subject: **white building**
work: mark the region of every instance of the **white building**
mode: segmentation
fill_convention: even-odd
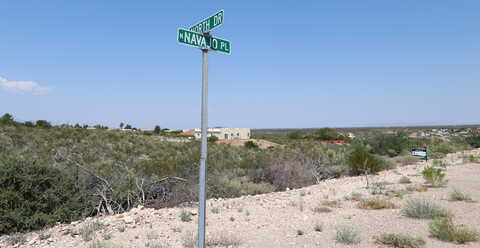
[[[208,128],[208,137],[212,136],[216,136],[219,140],[231,140],[236,139],[243,140],[250,139],[251,135],[251,132],[249,128]],[[193,130],[183,130],[184,133],[192,133],[194,132],[193,136],[197,139],[201,139],[201,129],[195,129]]]

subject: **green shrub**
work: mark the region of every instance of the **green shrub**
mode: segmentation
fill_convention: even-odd
[[[207,136],[207,141],[210,143],[214,143],[220,139],[216,136],[209,136],[208,138]]]
[[[297,229],[297,235],[300,236],[304,235],[304,231],[299,229],[298,231]]]
[[[429,184],[433,187],[440,187],[446,185],[448,181],[444,179],[445,175],[443,172],[443,169],[440,168],[426,167],[422,170],[422,174],[426,184]]]
[[[472,200],[472,199],[469,194],[463,193],[455,189],[454,190],[454,191],[449,194],[449,201],[464,201],[471,202]]]
[[[58,169],[48,166],[41,162],[22,158],[14,158],[0,151],[0,234],[40,229],[46,226],[55,224],[57,222],[70,222],[82,216],[82,212],[85,208],[85,204],[75,185],[73,178],[69,175]]]
[[[319,223],[315,224],[314,229],[313,227],[314,231],[318,232],[322,232],[323,230],[323,225],[321,224],[317,224]]]
[[[182,210],[180,213],[180,218],[182,222],[190,222],[192,220],[191,213],[183,209]]]
[[[16,247],[23,244],[27,241],[24,234],[20,233],[15,233],[13,234],[12,234],[6,238],[7,243]]]
[[[462,226],[455,226],[451,218],[436,218],[429,226],[429,231],[432,236],[440,240],[462,244],[469,242],[473,242],[478,241],[479,237],[479,231]]]
[[[250,149],[255,149],[259,148],[257,144],[255,142],[251,141],[247,141],[245,142],[244,143],[244,147]]]
[[[359,175],[367,173],[369,174],[378,172],[382,170],[386,169],[385,161],[382,161],[382,159],[370,153],[363,148],[357,148],[347,157],[346,162],[349,167],[350,173],[352,175]]]
[[[389,246],[396,248],[421,248],[425,246],[425,241],[421,238],[417,238],[406,235],[389,233],[387,234],[383,234],[379,237],[375,237],[376,243]]]
[[[336,233],[335,240],[340,243],[345,244],[357,244],[361,241],[359,232],[353,228],[348,226],[341,226],[336,228]]]
[[[367,143],[372,147],[372,152],[376,154],[392,157],[400,155],[402,152],[408,148],[409,143],[407,133],[400,132],[396,134],[380,134],[367,139]]]
[[[480,132],[476,131],[476,132],[473,131],[469,133],[469,134],[465,139],[466,142],[471,146],[475,148],[480,148]]]
[[[446,217],[451,216],[449,212],[436,204],[424,199],[410,199],[406,201],[406,202],[402,210],[403,214],[408,217],[424,219],[432,219],[438,217]]]

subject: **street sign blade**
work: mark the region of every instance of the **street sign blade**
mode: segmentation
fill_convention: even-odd
[[[208,48],[210,43],[210,40],[206,37],[199,33],[190,31],[185,29],[179,28],[178,31],[177,36],[177,40],[179,43],[195,47],[202,48]]]
[[[220,11],[209,17],[203,20],[189,28],[190,31],[192,31],[200,33],[206,33],[223,24],[224,16],[224,12],[225,11],[221,10]]]
[[[210,44],[210,49],[216,51],[228,54],[230,54],[231,50],[231,48],[230,41],[222,39],[215,37],[211,37]]]
[[[190,31],[185,29],[179,28],[177,35],[177,41],[182,44],[199,48],[209,49],[230,55],[231,49],[230,41],[215,37],[207,36],[203,35],[199,33]]]

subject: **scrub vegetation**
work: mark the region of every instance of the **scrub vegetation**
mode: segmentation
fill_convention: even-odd
[[[56,223],[66,223],[89,216],[120,213],[140,205],[157,208],[173,206],[197,200],[198,164],[200,153],[199,141],[177,142],[167,142],[162,137],[167,136],[181,139],[179,133],[157,126],[151,131],[143,131],[122,122],[121,129],[109,130],[100,124],[90,128],[86,125],[53,125],[45,120],[30,122],[17,122],[10,114],[4,114],[0,119],[0,234],[38,230]],[[269,149],[260,149],[248,143],[240,147],[209,143],[207,198],[225,198],[267,193],[312,185],[327,179],[348,175],[362,175],[371,174],[396,166],[388,157],[407,154],[412,142],[405,133],[391,134],[370,134],[353,140],[332,129],[319,129],[308,133],[300,132],[282,136],[271,135],[259,137],[283,144]],[[434,141],[414,141],[429,146],[432,152],[438,154],[457,150],[467,146],[465,142]],[[332,139],[348,142],[341,145],[324,142]]]

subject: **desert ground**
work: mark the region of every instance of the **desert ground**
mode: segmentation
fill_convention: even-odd
[[[480,247],[479,242],[462,245],[441,241],[429,236],[428,227],[431,220],[409,218],[403,215],[401,209],[406,200],[412,198],[428,199],[448,209],[454,216],[454,223],[480,229],[480,202],[448,201],[448,194],[455,189],[468,194],[475,200],[480,200],[480,164],[464,163],[463,154],[480,154],[478,149],[463,153],[449,154],[444,160],[448,165],[446,172],[448,182],[447,186],[436,188],[429,187],[426,192],[412,192],[401,197],[393,195],[385,196],[411,185],[422,185],[424,181],[420,172],[429,163],[422,162],[415,165],[409,165],[382,172],[377,175],[368,177],[370,187],[366,188],[366,176],[360,176],[326,180],[317,185],[295,190],[229,199],[211,199],[207,201],[207,242],[210,247],[227,247],[256,248],[273,247],[277,248],[298,247],[385,247],[375,243],[374,237],[386,232],[412,235],[423,238],[426,242],[425,247],[439,248],[458,247]],[[26,234],[26,243],[19,246],[12,246],[7,243],[8,236],[0,237],[0,247],[47,247],[70,248],[93,247],[184,247],[192,240],[197,227],[197,204],[190,204],[180,207],[154,210],[142,207],[136,208],[127,213],[111,216],[103,216],[66,224],[58,225],[52,228]],[[358,209],[358,202],[351,197],[353,192],[355,196],[370,197],[375,193],[390,198],[399,207],[392,209],[368,210]],[[361,239],[360,243],[349,245],[339,243],[335,239],[336,229],[343,226],[349,226],[358,231]],[[84,241],[86,226],[92,223],[98,224],[89,241]],[[399,184],[401,176],[407,176],[413,183],[407,184]],[[102,241],[105,246],[91,246],[96,241]],[[314,230],[318,225],[322,225],[322,231]],[[182,211],[185,218],[181,220]]]

